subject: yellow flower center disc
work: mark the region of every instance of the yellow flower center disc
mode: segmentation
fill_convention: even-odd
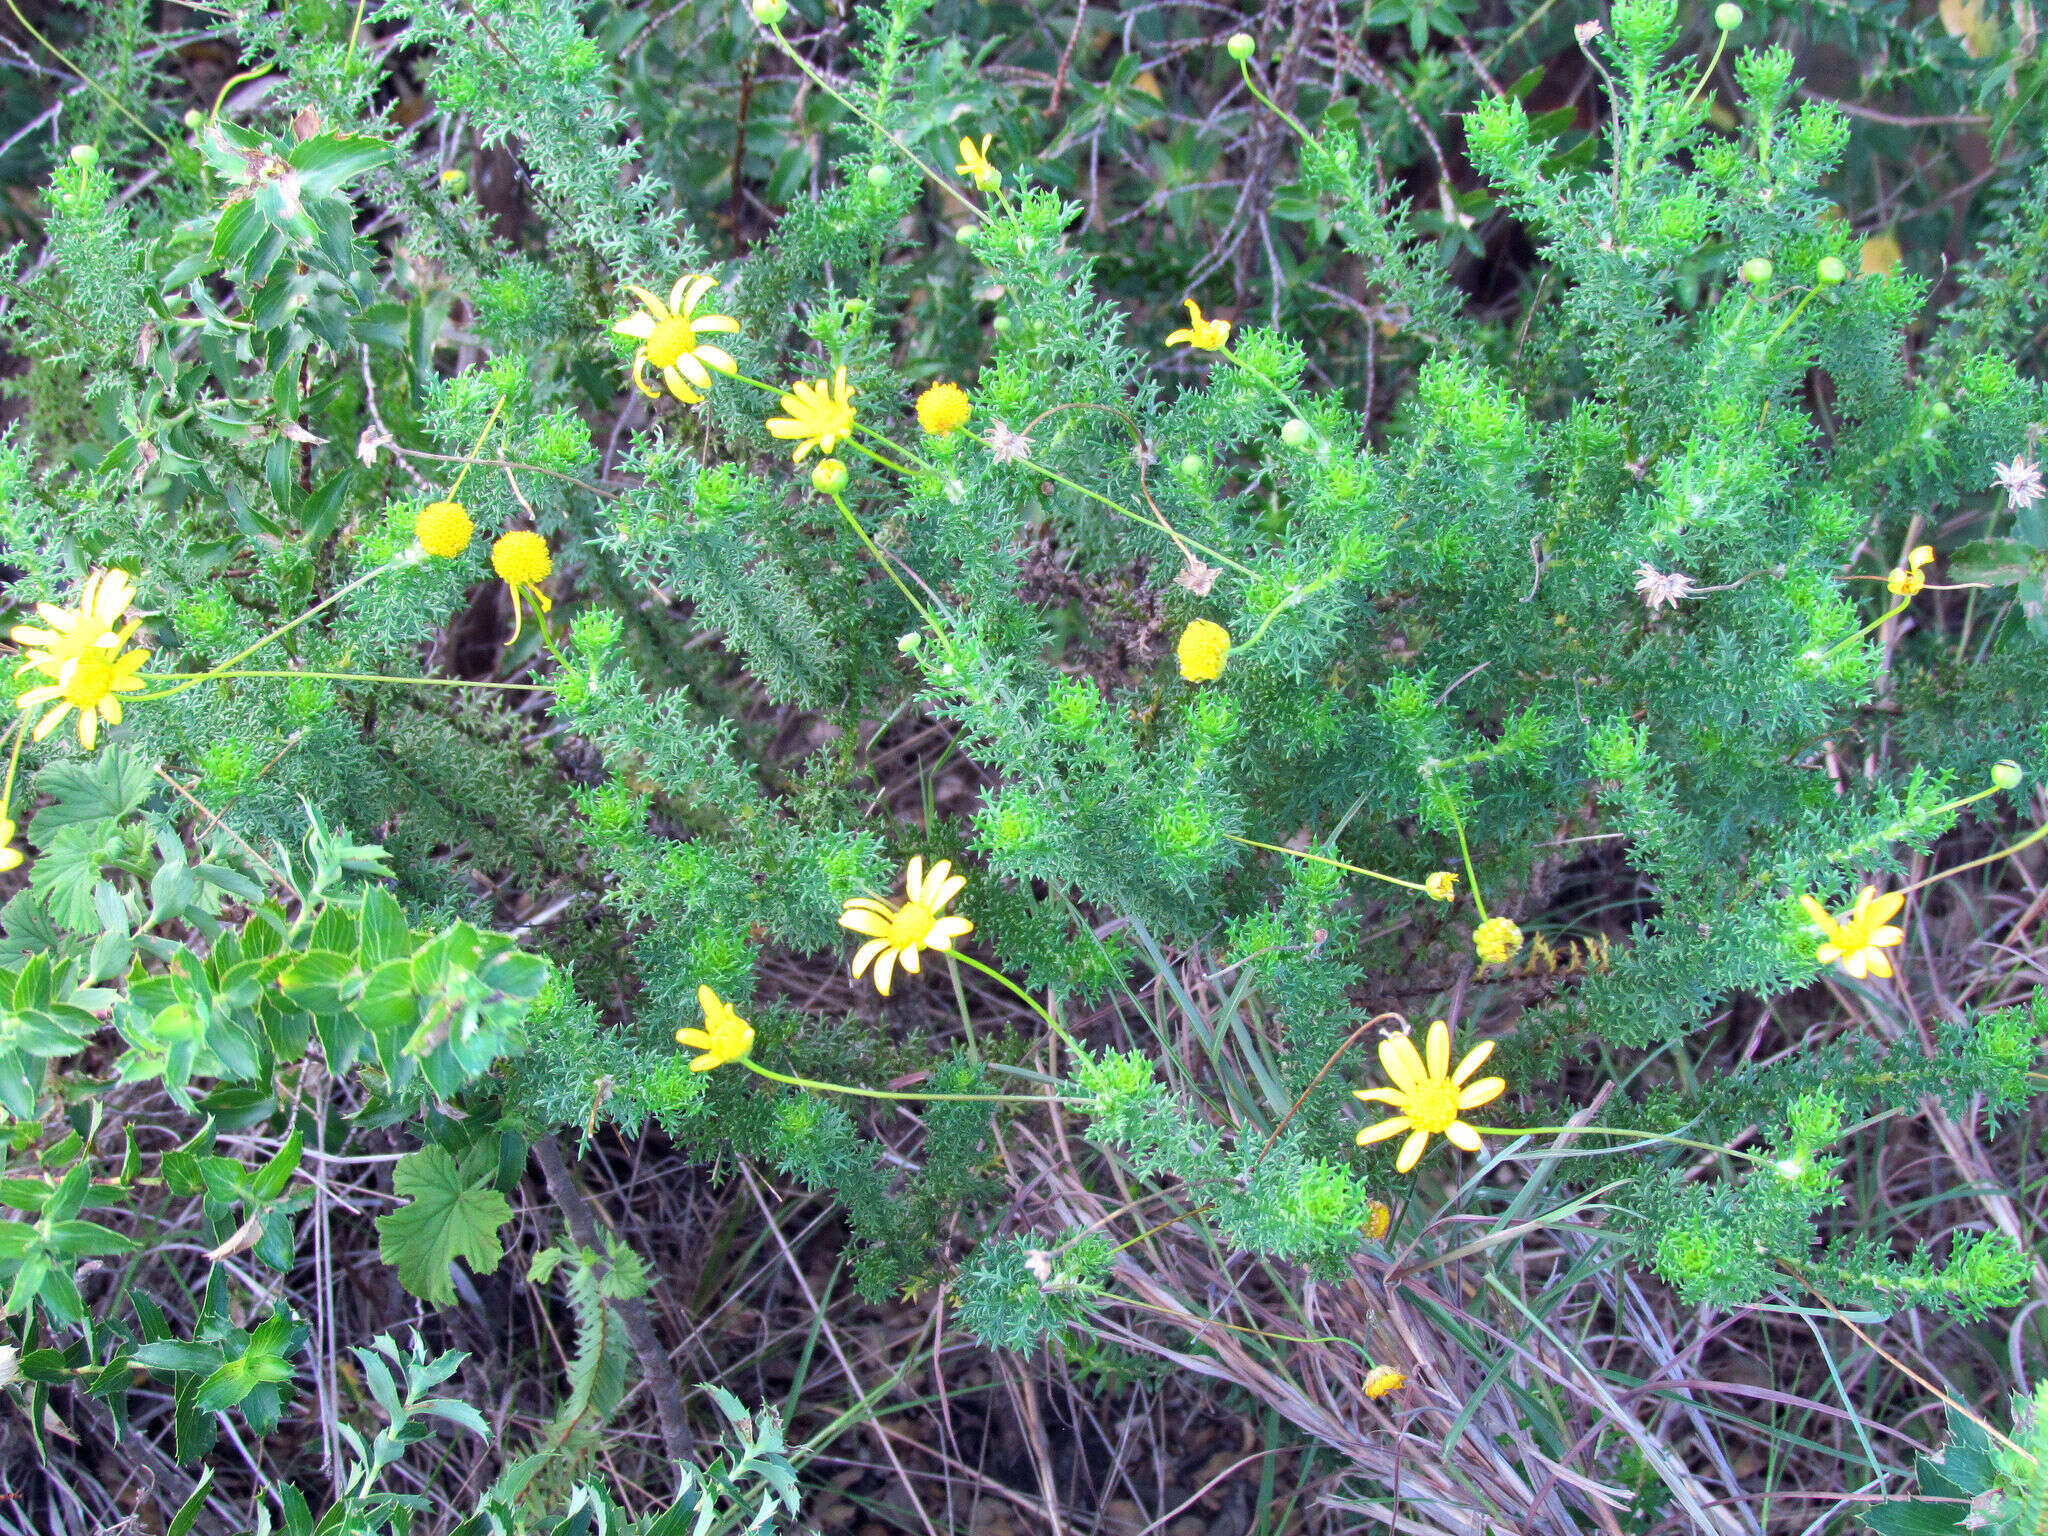
[[[64,685],[62,695],[64,701],[82,711],[94,708],[110,693],[115,676],[113,667],[108,661],[89,655],[79,658],[69,682]]]
[[[1403,1109],[1415,1128],[1432,1133],[1441,1133],[1458,1118],[1458,1088],[1447,1079],[1427,1079],[1407,1092]]]
[[[894,915],[887,938],[890,944],[898,948],[920,944],[926,938],[934,924],[934,915],[920,902],[910,901]]]
[[[696,341],[694,330],[689,321],[676,315],[656,323],[644,345],[647,358],[655,367],[664,369],[674,364],[680,356],[695,349]]]

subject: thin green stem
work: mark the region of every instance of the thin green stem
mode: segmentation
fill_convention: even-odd
[[[947,649],[949,655],[953,654],[953,646],[947,629],[936,621],[927,608],[910,590],[897,574],[892,563],[885,557],[838,492],[828,493],[830,499],[873,559]]]
[[[152,702],[166,698],[208,679],[305,679],[449,688],[482,688],[509,691],[552,691],[551,685],[503,682],[457,678],[451,679],[297,670],[217,670],[199,673],[144,674],[145,680],[155,682],[182,681],[177,688],[135,695],[128,703]]]
[[[454,500],[497,420],[508,396],[501,394],[469,454],[462,463],[455,481],[447,494],[447,500]]]
[[[1744,1159],[1760,1166],[1772,1164],[1774,1159],[1718,1145],[1639,1128],[1569,1125],[1534,1127],[1498,1127],[1487,1125],[1473,1127],[1484,1135],[1503,1136],[1523,1136],[1577,1134],[1603,1134],[1672,1144]]]
[[[1001,972],[960,951],[948,951],[964,963],[1001,984],[1029,1006],[1070,1049],[1078,1052],[1081,1047],[1051,1013],[1024,989]]]
[[[1712,77],[1725,48],[1729,33],[1725,31],[1720,31],[1714,52],[1704,72],[1683,104],[1689,108],[1698,97]]]
[[[2048,836],[2048,824],[2044,824],[2022,840],[2006,848],[1942,871],[1902,888],[1900,893],[1907,894],[1972,869],[2012,856]]]
[[[1807,293],[1792,313],[1780,325],[1765,342],[1766,347],[1772,346],[1799,317],[1821,290],[1821,285],[1815,284]]]
[[[1394,885],[1418,891],[1427,891],[1424,884],[1386,875],[1380,872],[1321,855],[1265,843],[1229,834],[1222,834],[1229,840],[1266,851],[1285,854],[1301,859],[1318,862]]]
[[[1089,1100],[1049,1095],[997,1095],[902,1092],[870,1089],[782,1074],[761,1066],[749,1057],[741,1057],[739,1063],[763,1078],[810,1091],[828,1092],[873,1099],[898,1101],[1042,1104],[1050,1102],[1081,1104]]]
[[[167,154],[173,148],[168,142],[150,129],[148,125],[89,73],[82,69],[52,43],[27,20],[14,0],[6,0],[8,8],[25,31],[76,76]]]
[[[0,784],[0,821],[7,820],[11,803],[11,797],[23,741],[26,736],[29,712],[23,711],[18,716],[12,730],[13,741],[4,782]]]

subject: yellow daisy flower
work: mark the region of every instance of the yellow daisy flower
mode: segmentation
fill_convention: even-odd
[[[1212,681],[1224,670],[1231,647],[1231,636],[1223,626],[1207,619],[1196,619],[1186,626],[1177,644],[1177,658],[1183,679],[1193,682]]]
[[[670,393],[684,404],[698,404],[711,384],[711,371],[734,375],[738,365],[721,347],[700,342],[699,333],[736,333],[741,329],[736,319],[716,314],[696,315],[696,307],[717,282],[707,274],[686,274],[674,283],[666,304],[649,291],[629,283],[623,286],[640,301],[642,308],[613,326],[613,333],[641,341],[632,361],[633,384],[645,395],[658,398],[659,391],[648,384],[642,372],[650,363],[660,374]]]
[[[856,415],[850,399],[856,388],[848,385],[846,368],[840,367],[833,381],[798,382],[790,393],[782,395],[780,403],[788,416],[769,418],[765,425],[775,438],[799,441],[792,458],[799,463],[815,447],[830,455],[840,441],[850,438]]]
[[[941,382],[931,386],[921,393],[916,402],[916,411],[921,428],[927,435],[943,437],[963,427],[971,417],[972,407],[966,392],[957,385],[949,382]]]
[[[1353,1091],[1361,1101],[1388,1103],[1402,1113],[1358,1131],[1357,1144],[1367,1145],[1404,1132],[1410,1133],[1397,1158],[1397,1171],[1408,1172],[1419,1160],[1431,1134],[1441,1134],[1467,1153],[1481,1151],[1480,1133],[1460,1118],[1461,1113],[1488,1103],[1505,1091],[1504,1078],[1490,1077],[1468,1084],[1468,1079],[1493,1053],[1494,1041],[1484,1041],[1465,1056],[1454,1072],[1450,1071],[1450,1038],[1447,1024],[1440,1019],[1431,1023],[1426,1040],[1427,1062],[1405,1034],[1383,1038],[1377,1050],[1383,1069],[1396,1087]]]
[[[705,1028],[680,1028],[674,1036],[680,1045],[703,1052],[691,1062],[691,1072],[704,1072],[743,1058],[750,1053],[755,1037],[753,1028],[744,1020],[707,985],[700,985],[697,996],[705,1018]]]
[[[1170,347],[1184,343],[1201,350],[1221,350],[1226,344],[1231,328],[1230,322],[1224,319],[1206,320],[1198,304],[1190,298],[1185,304],[1190,316],[1190,325],[1167,335],[1164,344]]]
[[[1368,1398],[1376,1400],[1405,1387],[1408,1383],[1405,1374],[1396,1368],[1388,1365],[1374,1365],[1364,1379],[1362,1390]]]
[[[993,134],[985,134],[978,149],[970,137],[962,137],[958,144],[960,159],[955,168],[956,174],[972,178],[978,189],[986,193],[996,190],[1001,183],[1002,175],[987,159],[987,151],[992,142]]]
[[[1517,924],[1505,917],[1492,917],[1478,924],[1472,935],[1475,950],[1482,963],[1505,964],[1518,952],[1523,943],[1523,935]]]
[[[551,556],[543,536],[529,530],[514,530],[504,534],[494,543],[491,557],[494,570],[507,583],[515,613],[515,630],[507,645],[516,642],[521,631],[522,617],[521,592],[529,594],[540,614],[551,612],[551,601],[539,585],[552,571]]]
[[[16,823],[11,819],[0,816],[0,872],[9,871],[19,867],[25,860],[25,855],[12,845],[17,832]]]
[[[49,735],[68,711],[75,708],[79,714],[78,733],[81,746],[89,751],[95,746],[100,720],[111,726],[121,723],[122,707],[118,694],[140,690],[144,685],[137,673],[150,653],[136,649],[117,654],[96,645],[85,653],[65,661],[55,683],[30,689],[17,700],[18,707],[29,711],[47,703],[55,705],[32,729],[31,736],[40,741]]]
[[[47,629],[18,624],[11,629],[10,638],[25,649],[19,672],[35,670],[57,678],[66,664],[98,648],[117,652],[141,625],[138,619],[116,633],[119,618],[135,598],[136,590],[129,576],[119,569],[91,571],[79,595],[79,606],[74,610],[47,603],[36,604],[36,610]]]
[[[1924,588],[1926,579],[1922,569],[1936,557],[1931,546],[1923,544],[1911,550],[1906,563],[1890,572],[1887,579],[1888,590],[1895,596],[1911,598]]]
[[[921,856],[910,859],[906,873],[906,902],[897,908],[877,898],[861,897],[846,900],[840,921],[842,926],[870,938],[854,956],[851,974],[857,980],[872,961],[877,992],[888,997],[894,966],[900,961],[907,973],[920,972],[920,949],[950,950],[954,941],[972,931],[974,925],[962,916],[939,916],[945,905],[965,886],[965,877],[952,874],[949,861],[941,860],[925,873]]]
[[[1863,887],[1853,907],[1837,920],[1811,895],[1800,896],[1801,905],[1828,938],[1817,950],[1816,959],[1823,965],[1834,963],[1853,978],[1863,979],[1867,974],[1889,979],[1895,972],[1882,949],[1902,943],[1904,931],[1890,922],[1903,908],[1905,893],[1896,891],[1879,896],[1871,886]]]

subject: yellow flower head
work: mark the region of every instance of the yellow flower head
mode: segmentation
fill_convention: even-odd
[[[673,285],[666,304],[647,290],[631,284],[624,285],[642,307],[612,327],[614,333],[640,341],[632,360],[632,383],[645,395],[657,399],[660,392],[648,383],[643,372],[649,364],[658,371],[672,396],[685,404],[699,404],[711,383],[711,370],[731,375],[737,372],[737,363],[723,348],[699,341],[700,333],[736,333],[741,329],[736,319],[718,314],[696,314],[696,307],[716,284],[716,278],[705,274],[686,274]]]
[[[1934,552],[1931,546],[1923,544],[1914,548],[1909,554],[1905,564],[1892,570],[1887,579],[1888,590],[1895,596],[1911,598],[1925,587],[1924,567],[1934,560]]]
[[[1419,1160],[1431,1134],[1442,1134],[1463,1150],[1477,1153],[1482,1145],[1479,1132],[1461,1120],[1461,1112],[1482,1106],[1502,1094],[1506,1085],[1502,1078],[1490,1077],[1468,1084],[1467,1080],[1491,1055],[1495,1042],[1485,1041],[1464,1056],[1454,1073],[1449,1070],[1450,1038],[1447,1023],[1438,1019],[1430,1025],[1426,1041],[1427,1062],[1406,1035],[1392,1035],[1380,1041],[1378,1052],[1381,1065],[1395,1087],[1353,1091],[1361,1101],[1388,1103],[1401,1113],[1360,1130],[1356,1138],[1359,1145],[1370,1144],[1407,1131],[1408,1136],[1397,1157],[1397,1171],[1408,1172]]]
[[[702,1053],[691,1062],[691,1072],[704,1072],[744,1058],[750,1053],[755,1037],[753,1028],[744,1020],[707,985],[700,985],[697,995],[705,1020],[705,1028],[681,1028],[674,1035],[679,1044]]]
[[[972,406],[965,391],[953,383],[943,382],[930,386],[917,398],[916,409],[920,425],[925,433],[932,436],[946,436],[964,426],[971,416]]]
[[[466,549],[473,533],[473,523],[463,504],[450,500],[436,500],[422,509],[416,521],[415,536],[420,545],[429,555],[446,559],[456,558]]]
[[[0,817],[0,872],[9,871],[18,867],[25,861],[25,856],[20,850],[12,846],[17,829],[16,824],[12,819]]]
[[[54,705],[30,732],[37,741],[47,737],[71,708],[79,711],[78,733],[81,746],[89,751],[94,747],[101,719],[111,726],[121,723],[122,707],[118,694],[140,690],[144,685],[137,673],[150,654],[138,649],[120,653],[98,646],[65,662],[54,683],[26,690],[17,701],[19,709],[32,710],[47,703]]]
[[[1480,923],[1474,931],[1472,937],[1476,953],[1483,963],[1504,964],[1518,952],[1523,943],[1523,935],[1517,924],[1504,917],[1491,917]]]
[[[84,583],[76,610],[47,603],[36,604],[37,613],[47,628],[19,624],[11,629],[10,638],[25,649],[19,672],[39,671],[53,678],[61,674],[66,664],[98,649],[112,656],[140,627],[139,619],[117,631],[116,626],[137,592],[126,572],[113,569],[92,571]]]
[[[513,530],[502,535],[492,546],[493,569],[507,583],[515,613],[515,630],[507,645],[516,642],[521,631],[522,617],[521,592],[527,592],[541,614],[551,612],[551,601],[539,586],[552,572],[551,556],[543,536],[529,530]]]
[[[1456,883],[1459,877],[1455,872],[1441,870],[1433,872],[1426,877],[1424,884],[1425,893],[1430,899],[1442,902],[1454,901]]]
[[[906,902],[898,908],[876,898],[862,897],[846,900],[840,921],[843,927],[868,937],[854,957],[851,975],[857,980],[872,961],[878,993],[888,997],[894,966],[900,961],[905,970],[914,974],[920,970],[920,949],[950,950],[954,941],[973,930],[973,924],[962,916],[939,916],[945,905],[965,886],[965,877],[951,874],[950,861],[941,860],[925,873],[921,856],[910,859],[906,873]]]
[[[1903,908],[1905,893],[1896,891],[1879,896],[1871,886],[1863,887],[1853,907],[1837,920],[1811,895],[1800,896],[1801,905],[1826,936],[1815,957],[1823,965],[1834,963],[1853,978],[1862,979],[1868,974],[1887,979],[1895,973],[1882,948],[1901,944],[1904,931],[1890,922]]]
[[[1392,1209],[1383,1201],[1373,1200],[1369,1202],[1367,1218],[1362,1227],[1365,1236],[1370,1240],[1377,1242],[1386,1236],[1391,1227]]]
[[[1382,1364],[1371,1368],[1364,1380],[1363,1391],[1368,1398],[1376,1400],[1407,1386],[1407,1379],[1404,1373],[1394,1367]]]
[[[1169,334],[1164,340],[1168,347],[1186,343],[1199,350],[1220,350],[1226,345],[1231,328],[1230,321],[1222,319],[1205,320],[1198,304],[1190,298],[1185,304],[1190,316],[1190,325]]]
[[[833,381],[800,382],[779,401],[787,416],[769,418],[765,426],[775,438],[799,441],[791,457],[799,463],[815,447],[830,455],[840,441],[850,438],[856,415],[850,397],[856,390],[847,383],[846,368],[840,367]]]
[[[1177,644],[1179,668],[1184,679],[1193,682],[1212,681],[1224,670],[1231,647],[1231,637],[1224,627],[1206,619],[1196,619],[1186,626]]]
[[[1002,175],[987,159],[987,151],[992,142],[993,134],[985,134],[978,149],[970,137],[961,137],[958,146],[960,160],[955,167],[956,174],[972,178],[978,190],[991,193],[1000,186]]]

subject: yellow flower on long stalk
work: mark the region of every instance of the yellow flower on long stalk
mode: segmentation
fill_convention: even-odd
[[[644,378],[643,369],[651,364],[660,374],[670,393],[683,404],[698,404],[711,384],[711,371],[734,375],[738,365],[723,348],[700,341],[699,333],[738,333],[739,321],[720,314],[695,314],[696,307],[716,284],[716,278],[705,274],[686,274],[675,282],[665,304],[648,290],[629,283],[623,286],[639,300],[642,308],[614,325],[613,332],[640,341],[631,365],[634,385],[649,398],[660,395]]]
[[[1468,1083],[1472,1075],[1493,1053],[1494,1041],[1482,1042],[1463,1057],[1454,1073],[1450,1068],[1450,1037],[1447,1022],[1439,1019],[1431,1023],[1426,1039],[1426,1061],[1406,1035],[1393,1035],[1381,1040],[1377,1051],[1383,1069],[1395,1087],[1353,1091],[1362,1101],[1386,1103],[1401,1113],[1360,1130],[1356,1140],[1361,1147],[1406,1132],[1409,1136],[1398,1154],[1396,1166],[1402,1173],[1414,1168],[1432,1134],[1441,1134],[1465,1152],[1481,1151],[1480,1133],[1461,1119],[1461,1113],[1488,1103],[1505,1091],[1505,1080],[1495,1076]]]
[[[856,388],[847,384],[847,369],[840,367],[832,381],[799,382],[779,399],[786,416],[769,418],[765,426],[775,438],[799,441],[792,457],[798,463],[815,447],[830,455],[839,442],[851,436],[855,420],[855,409],[850,400]]]
[[[504,534],[494,543],[491,557],[494,570],[507,584],[515,614],[515,630],[507,645],[516,642],[521,631],[522,617],[521,593],[527,593],[540,615],[551,611],[551,601],[539,585],[552,573],[552,559],[544,538],[531,530],[513,530]]]
[[[945,906],[965,885],[965,877],[952,874],[950,861],[940,860],[926,873],[921,856],[910,859],[906,872],[906,900],[899,908],[873,896],[852,898],[845,901],[840,925],[869,938],[854,956],[851,974],[857,981],[872,961],[875,985],[882,996],[889,996],[894,968],[899,961],[906,972],[919,973],[921,949],[950,950],[955,940],[974,930],[971,921],[957,915],[939,916]]]
[[[1905,563],[1891,571],[1887,578],[1887,588],[1893,595],[1909,599],[1923,589],[1926,583],[1924,567],[1933,561],[1935,553],[1931,546],[1923,544],[1911,550]]]
[[[1813,896],[1801,895],[1801,905],[1826,936],[1815,957],[1823,965],[1834,963],[1853,978],[1862,979],[1868,974],[1888,979],[1895,973],[1882,949],[1902,943],[1904,931],[1890,922],[1902,909],[1906,893],[1895,890],[1879,897],[1872,886],[1863,887],[1853,907],[1838,920]]]
[[[16,823],[11,819],[0,815],[0,873],[14,869],[25,863],[25,855],[12,845],[17,831]]]
[[[111,727],[122,720],[120,693],[139,691],[144,685],[137,674],[150,653],[138,649],[117,653],[96,645],[83,654],[65,661],[54,683],[27,690],[16,702],[23,711],[55,704],[30,731],[34,740],[46,739],[70,710],[77,709],[79,744],[89,752],[95,745],[101,720]]]
[[[697,996],[705,1018],[705,1028],[680,1028],[674,1036],[680,1045],[703,1052],[691,1062],[691,1072],[705,1072],[722,1065],[741,1060],[749,1055],[755,1038],[755,1030],[707,985],[700,985]]]
[[[1190,324],[1169,334],[1163,343],[1169,347],[1185,343],[1199,350],[1220,350],[1226,345],[1232,324],[1226,319],[1205,319],[1198,303],[1190,298],[1185,304],[1190,316]]]
[[[137,593],[130,576],[118,569],[92,570],[81,589],[78,608],[72,610],[51,603],[38,603],[35,610],[47,629],[18,624],[10,630],[10,638],[25,649],[19,672],[40,671],[54,678],[60,675],[65,665],[97,649],[116,653],[139,628],[140,619],[117,631],[116,626]]]
[[[987,158],[987,152],[992,142],[993,134],[985,134],[978,149],[969,136],[959,139],[958,150],[961,158],[955,167],[956,174],[971,178],[978,189],[984,192],[992,192],[1000,186],[1002,174]]]

